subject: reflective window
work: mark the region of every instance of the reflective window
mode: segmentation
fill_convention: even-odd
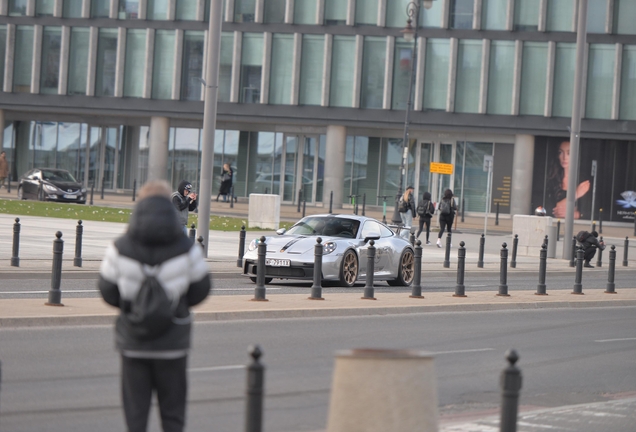
[[[541,0],[515,0],[514,11],[514,30],[519,31],[538,31],[538,25],[540,5]]]
[[[119,0],[119,4],[118,19],[138,19],[139,0]]]
[[[16,26],[15,33],[14,62],[13,85],[13,92],[20,92],[29,93],[31,88],[32,65],[33,47],[33,40],[34,38],[32,26]]]
[[[386,44],[387,42],[385,37],[365,37],[364,42],[362,67],[360,108],[372,108],[381,109],[383,105],[385,69],[386,61]]]
[[[55,0],[36,0],[36,16],[53,16],[54,12],[55,4]]]
[[[440,110],[446,110],[449,70],[449,39],[434,39],[432,38],[427,40],[425,67],[425,76],[423,106],[427,109]]]
[[[204,31],[186,31],[184,35],[183,58],[182,64],[181,85],[181,100],[201,100],[203,65]]]
[[[324,0],[324,8],[325,6],[324,15],[325,25],[342,25],[346,24],[348,2],[341,0]]]
[[[176,3],[176,20],[196,20],[197,4],[197,0],[178,0]]]
[[[548,2],[547,7],[546,29],[549,31],[555,31],[572,32],[576,30],[573,27],[573,18],[575,11],[575,0],[554,0]]]
[[[0,24],[0,72],[0,86],[0,90],[4,89],[3,88],[4,82],[4,73],[3,73],[5,65],[5,61],[6,39],[6,26]],[[2,132],[3,128],[0,126],[0,138],[2,138]]]
[[[575,61],[576,53],[575,44],[571,43],[557,43],[556,48],[554,77],[552,115],[556,117],[571,117],[572,113],[572,107],[575,69]]]
[[[283,137],[281,133],[267,132],[241,132],[239,142],[239,149],[242,150],[244,146],[248,151],[239,151],[239,155],[249,153],[249,165],[245,164],[248,177],[247,193],[262,193],[266,184],[270,184],[269,181],[263,181],[263,179],[271,179],[272,175],[280,172],[280,165],[275,170],[275,155],[280,155],[282,152],[282,143]],[[287,151],[292,151],[294,155],[297,148],[288,148]],[[238,167],[242,165],[239,157]],[[291,200],[283,197],[285,201]],[[293,160],[291,163],[293,170]]]
[[[157,30],[155,35],[154,59],[152,85],[152,99],[171,99],[172,95],[172,91],[173,71],[175,59],[174,51],[175,39],[175,32],[172,30]]]
[[[586,105],[585,118],[610,119],[611,115],[615,61],[615,45],[606,44],[591,44],[588,53],[589,62],[587,80]]]
[[[274,34],[272,40],[271,65],[270,69],[269,100],[269,104],[291,104],[291,85],[293,69],[293,54],[294,36],[290,34]]]
[[[525,42],[523,46],[521,82],[519,113],[522,115],[543,115],[545,110],[545,92],[547,80],[547,43],[537,42]]]
[[[235,196],[243,196],[245,187],[244,174],[242,178],[238,173],[238,153],[239,131],[225,130],[215,130],[214,155],[213,182],[212,191],[220,191],[222,167],[224,163],[229,163],[234,172],[233,179]],[[245,173],[244,165],[239,168]]]
[[[244,22],[254,22],[255,16],[255,0],[235,0],[234,5],[234,21],[239,23]]]
[[[407,42],[402,38],[396,38],[393,63],[392,104],[392,109],[406,109],[408,98],[408,93],[410,82],[410,78],[412,67],[413,42]]]
[[[427,27],[440,28],[442,25],[443,7],[444,1],[434,0],[431,8],[427,9],[423,7],[420,7],[420,13],[419,22],[421,27]]]
[[[456,195],[456,201],[460,200],[460,193],[463,185],[463,195],[466,211],[484,212],[486,205],[486,194],[488,178],[488,173],[483,170],[484,155],[493,155],[493,143],[458,142],[456,146],[455,169],[455,182],[454,191]]]
[[[283,23],[285,18],[285,14],[286,0],[264,0],[264,23]]]
[[[324,52],[324,36],[320,35],[303,35],[301,59],[300,88],[299,86],[299,105],[320,105],[322,100],[322,79]]]
[[[69,74],[67,91],[69,95],[77,94],[78,95],[85,95],[87,87],[88,60],[89,42],[90,37],[89,32],[89,28],[75,27],[71,29],[68,72]]]
[[[82,6],[83,0],[63,0],[63,17],[68,18],[80,18],[82,13]]]
[[[100,28],[99,33],[97,56],[96,76],[95,79],[96,84],[95,91],[95,96],[114,96],[115,79],[116,71],[116,63],[117,43],[118,33],[117,29],[110,29]]]
[[[45,94],[57,94],[58,90],[60,59],[61,33],[61,27],[45,27],[43,32],[41,58],[40,89],[40,93]]]
[[[489,114],[511,115],[514,72],[515,43],[511,41],[492,41],[490,49],[490,59],[489,66],[487,112]]]
[[[348,136],[346,142],[344,177],[343,202],[350,204],[355,204],[355,199],[361,200],[363,192],[367,191],[374,191],[367,193],[367,196],[374,194],[377,189],[377,176],[372,176],[368,177],[367,172],[369,151],[369,141],[373,140],[379,149],[379,138],[372,138],[360,136],[356,137]],[[352,195],[360,195],[356,198]],[[366,182],[369,177],[370,182]]]
[[[619,34],[625,34],[636,35],[636,1],[632,0],[614,0],[614,33]]]
[[[379,147],[379,153],[378,157],[374,156],[375,152],[373,146],[369,150],[374,160],[379,161],[379,174],[376,176],[379,180],[379,191],[378,195],[387,196],[387,207],[392,208],[396,194],[398,190],[401,176],[402,148],[403,138],[383,138]],[[404,187],[414,183],[415,153],[416,148],[415,144],[415,140],[411,140],[408,147],[406,170],[407,171],[406,184],[401,185]],[[370,168],[377,164],[369,164]],[[382,204],[382,200],[378,200],[378,204]]]
[[[9,4],[8,9],[10,17],[11,16],[15,16],[26,15],[26,11],[27,5],[28,0],[8,0]]]
[[[194,190],[199,190],[200,164],[200,129],[188,128],[170,128],[170,135],[168,171],[168,179],[171,179],[171,185],[175,191],[180,181],[187,179],[192,182]]]
[[[605,33],[605,24],[607,16],[607,0],[588,0],[587,30],[588,33]]]
[[[241,70],[239,102],[244,103],[260,103],[262,68],[263,46],[263,34],[244,33],[241,57]]]
[[[108,18],[110,11],[110,0],[91,0],[90,5],[91,3],[91,17],[96,18]]]
[[[411,0],[394,0],[392,1],[388,1],[386,5],[386,26],[388,27],[401,28],[405,28],[408,17],[407,14],[407,7]],[[418,21],[418,26],[421,26],[421,21]]]
[[[124,97],[134,97],[139,98],[143,97],[145,63],[146,39],[147,31],[144,29],[127,29],[125,61],[124,68],[124,86],[123,93]]]
[[[152,20],[167,20],[168,14],[169,0],[147,0],[147,19]]]
[[[295,0],[294,5],[294,24],[316,24],[318,1],[316,0]]]
[[[474,0],[450,0],[450,28],[457,29],[472,29],[473,19]]]
[[[622,61],[620,113],[619,118],[625,120],[636,120],[636,104],[633,102],[636,101],[636,45],[624,46]]]
[[[482,52],[482,42],[478,40],[460,40],[458,48],[456,85],[455,106],[455,112],[466,113],[477,113],[479,110]]]
[[[234,33],[222,33],[221,44],[220,64],[219,69],[219,81],[218,102],[229,102],[230,100],[233,53]]]
[[[356,0],[355,5],[355,21],[356,25],[377,25],[378,9],[378,0]]]
[[[482,29],[493,30],[506,30],[507,12],[507,8],[508,0],[483,0],[482,7],[482,20],[481,25]]]
[[[333,39],[330,92],[330,106],[348,107],[352,107],[353,90],[355,50],[356,49],[355,38],[351,36],[334,36]]]

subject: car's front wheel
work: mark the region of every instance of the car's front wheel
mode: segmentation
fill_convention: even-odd
[[[264,282],[265,284],[269,284],[273,279],[274,278],[268,278],[266,277]],[[257,283],[257,278],[255,277],[250,277],[250,279],[253,283]]]
[[[415,271],[415,263],[413,251],[410,249],[406,249],[402,253],[399,264],[398,269],[397,279],[386,281],[391,286],[410,286],[413,282]]]
[[[358,259],[356,253],[352,250],[348,250],[344,255],[342,261],[340,271],[339,280],[341,285],[347,287],[352,287],[355,283],[358,277],[359,270]]]

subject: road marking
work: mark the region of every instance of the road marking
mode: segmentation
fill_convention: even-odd
[[[245,369],[246,365],[229,365],[225,366],[210,367],[190,368],[189,371],[191,372],[208,372],[215,371],[232,370]]]
[[[452,354],[461,353],[482,352],[483,352],[496,350],[493,348],[481,348],[483,349],[478,349],[458,350],[450,351],[434,352],[431,354],[436,355]]]
[[[636,341],[636,338],[619,338],[615,339],[611,339],[599,340],[595,340],[594,342],[602,343],[607,342],[626,341]]]

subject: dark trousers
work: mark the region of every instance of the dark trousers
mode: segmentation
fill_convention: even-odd
[[[421,234],[423,230],[424,224],[426,224],[426,239],[427,243],[429,241],[430,229],[430,225],[431,219],[430,217],[426,217],[420,216],[419,221],[419,229],[417,233],[416,238],[418,238],[420,234]]]
[[[146,432],[153,390],[156,392],[159,406],[162,428],[164,432],[180,432],[184,431],[185,421],[187,384],[186,372],[187,360],[186,356],[176,359],[167,360],[153,359],[141,359],[122,356],[122,398],[126,423],[129,432]]]
[[[584,249],[584,261],[588,263],[590,262],[595,255],[596,251],[596,247],[594,246],[590,246]]]
[[[441,215],[439,219],[440,225],[440,230],[437,238],[441,238],[446,228],[449,234],[450,234],[452,230],[453,218],[454,220],[453,216],[451,216]]]

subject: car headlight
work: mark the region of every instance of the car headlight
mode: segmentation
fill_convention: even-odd
[[[258,245],[259,240],[257,239],[253,239],[250,243],[248,247],[248,251],[252,251],[256,249]]]
[[[87,189],[86,188],[82,188],[81,191],[83,194],[87,192]]]
[[[337,244],[334,242],[328,242],[324,244],[323,251],[323,255],[329,254],[335,251],[337,247]]]
[[[43,186],[46,191],[51,192],[56,192],[57,190],[57,188],[51,185],[45,184]]]

